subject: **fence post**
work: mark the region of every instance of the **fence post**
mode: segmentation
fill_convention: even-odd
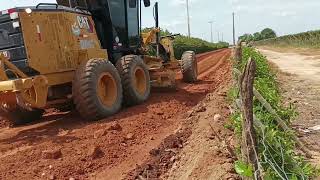
[[[241,42],[236,46],[235,51],[235,60],[239,65],[242,59],[242,49]]]
[[[257,147],[257,139],[256,134],[254,129],[253,108],[253,87],[256,69],[256,64],[254,60],[250,58],[246,66],[243,74],[240,80],[241,84],[240,85],[240,91],[242,102],[243,121],[242,128],[243,126],[242,135],[242,152],[243,156],[244,154],[243,160],[247,163],[253,165],[254,171],[255,171],[254,175],[256,180],[261,180],[260,170],[259,163],[258,155],[256,147]]]

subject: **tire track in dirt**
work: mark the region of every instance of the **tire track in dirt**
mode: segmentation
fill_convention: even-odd
[[[45,179],[53,176],[58,179],[70,179],[68,178],[83,179],[89,178],[96,179],[120,179],[126,176],[127,173],[135,169],[136,165],[143,164],[150,156],[149,152],[160,145],[166,137],[172,134],[180,127],[186,112],[197,105],[207,94],[215,89],[226,79],[223,77],[230,73],[229,63],[226,59],[230,56],[230,49],[225,49],[220,51],[207,54],[199,58],[199,64],[200,72],[205,72],[200,75],[200,81],[192,85],[180,82],[176,91],[166,92],[153,92],[149,100],[145,103],[141,105],[124,109],[118,114],[98,122],[88,122],[80,118],[78,114],[74,112],[66,113],[55,113],[34,124],[22,127],[12,128],[13,129],[5,128],[0,129],[0,154],[6,154],[6,156],[0,158],[1,163],[0,168],[0,179]],[[61,149],[62,157],[56,160],[42,159],[42,153],[44,150]],[[101,157],[95,159],[89,154],[90,150],[95,147],[99,147],[103,153]],[[121,130],[107,130],[116,123],[121,126]],[[100,131],[104,132],[99,136],[95,138],[94,134]]]
[[[137,166],[137,168],[131,171],[124,179],[161,179],[160,176],[165,175],[176,161],[179,161],[179,154],[191,134],[193,134],[198,122],[199,113],[206,111],[204,103],[207,101],[207,96],[196,106],[186,113],[180,119],[181,124],[178,129],[164,140],[161,145],[149,152],[151,157],[146,160],[144,164]],[[214,58],[209,58],[204,61],[212,62],[214,68],[210,68],[210,71],[201,72],[208,75],[203,75],[200,79],[201,82],[211,82],[201,88],[194,85],[189,85],[186,88],[194,90],[208,90],[207,93],[215,92],[215,94],[225,93],[225,87],[229,85],[231,80],[230,62],[227,60],[230,56],[230,51],[226,50],[221,54],[215,53]],[[227,114],[228,110],[225,110],[225,106],[226,102],[213,101],[215,106],[223,110],[223,113],[227,120]],[[230,157],[211,157],[211,159],[219,159],[219,162],[213,161],[209,163],[213,163],[219,166],[224,160],[228,161]],[[224,136],[228,136],[223,127],[224,122],[221,122],[222,125],[215,124],[217,130]],[[201,69],[206,63],[200,63],[203,65],[197,66]],[[210,160],[208,159],[204,164],[205,167]],[[210,114],[211,118],[214,114]],[[225,175],[230,175],[230,172]],[[216,91],[217,87],[220,89]],[[201,146],[203,144],[196,144]],[[222,85],[224,88],[220,88]],[[230,134],[233,134],[232,130]],[[225,171],[221,172],[225,174]],[[196,136],[198,136],[196,132]],[[232,165],[231,169],[233,169]]]

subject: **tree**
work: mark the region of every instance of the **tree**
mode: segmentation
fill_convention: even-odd
[[[250,42],[254,40],[254,38],[252,34],[245,34],[241,36],[240,35],[239,40],[246,42]]]
[[[277,37],[277,36],[275,32],[275,31],[269,28],[265,28],[265,29],[261,31],[261,33],[262,39],[266,39],[273,38]]]
[[[259,32],[257,32],[253,34],[254,40],[255,41],[259,41],[263,39],[261,33]]]

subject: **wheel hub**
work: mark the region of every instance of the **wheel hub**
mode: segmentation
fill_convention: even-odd
[[[108,107],[112,107],[112,105],[116,102],[117,96],[117,87],[116,82],[113,77],[110,73],[104,73],[99,77],[97,90],[98,92],[98,96],[99,98],[102,103],[103,104]]]
[[[147,85],[145,72],[141,67],[137,67],[134,72],[134,83],[135,87],[139,93],[139,94],[144,95],[147,89],[146,83]]]

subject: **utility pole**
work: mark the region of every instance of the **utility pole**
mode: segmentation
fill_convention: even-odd
[[[187,12],[187,16],[188,30],[188,36],[190,39],[191,35],[191,33],[190,30],[191,32],[190,27],[190,21],[189,6],[189,0],[186,0]]]
[[[213,21],[209,21],[208,23],[210,24],[211,30],[211,43],[213,43]]]
[[[218,42],[220,42],[220,33],[221,32],[217,31],[218,38]]]
[[[235,40],[236,42],[235,37],[235,13],[234,12],[232,13],[233,19],[233,43],[234,47],[236,44]]]

